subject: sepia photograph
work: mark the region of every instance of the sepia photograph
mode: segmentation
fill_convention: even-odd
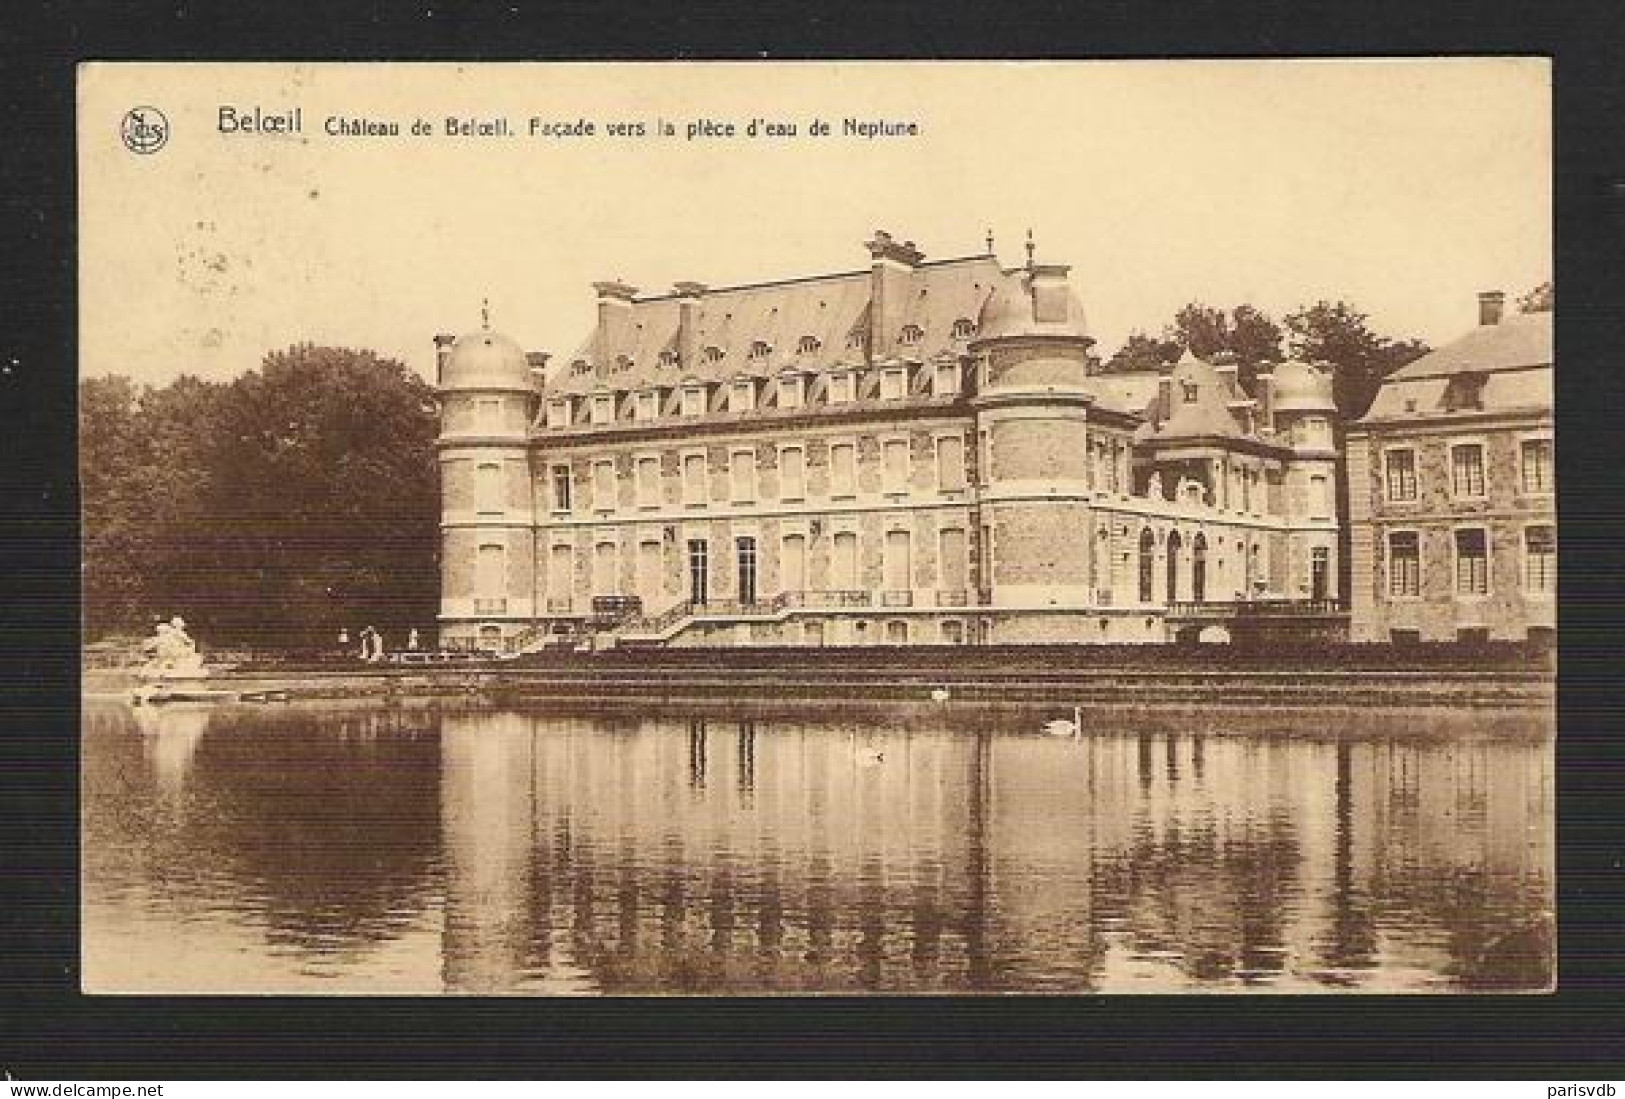
[[[1555,991],[1557,563],[1551,63],[1538,57],[1104,62],[88,63],[78,68],[79,458],[82,509],[81,986],[86,994],[654,996],[1543,993]]]

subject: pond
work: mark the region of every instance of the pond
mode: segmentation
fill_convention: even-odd
[[[83,743],[83,985],[88,991],[554,994],[698,994],[1542,990],[1553,974],[1553,748],[1549,713],[1472,714],[1398,710],[1084,709],[1079,736],[1046,735],[1046,710],[978,714],[952,704],[845,713],[819,708],[529,712],[462,703],[130,707],[87,699]]]

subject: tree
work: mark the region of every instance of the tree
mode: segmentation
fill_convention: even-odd
[[[1386,376],[1431,350],[1424,342],[1413,339],[1395,342],[1370,330],[1367,315],[1345,302],[1328,302],[1323,300],[1287,316],[1284,321],[1289,333],[1288,344],[1292,357],[1303,361],[1328,363],[1332,369],[1334,400],[1345,422],[1364,416]]]
[[[1122,346],[1101,368],[1103,373],[1122,373],[1151,370],[1161,370],[1177,359],[1180,349],[1178,345],[1151,337],[1137,331],[1130,335]]]
[[[283,643],[313,644],[368,624],[394,633],[433,622],[438,602],[438,470],[434,447],[438,421],[432,388],[401,364],[366,351],[301,345],[268,355],[261,368],[234,381],[224,395],[209,462],[211,481],[206,497],[212,528],[200,562],[198,599],[209,608],[210,624],[226,636]]]
[[[1523,313],[1550,312],[1554,310],[1554,286],[1552,280],[1547,280],[1517,300],[1519,311]]]

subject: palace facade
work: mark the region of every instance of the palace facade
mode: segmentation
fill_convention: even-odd
[[[1480,323],[1472,332],[1389,375],[1368,413],[1348,430],[1348,459],[1352,574],[1351,637],[1362,641],[1549,640],[1554,636],[1557,562],[1554,464],[1553,315],[1550,311],[1504,315],[1504,294],[1480,294]]]
[[[598,323],[573,356],[555,363],[488,329],[437,341],[442,406],[443,562],[442,643],[514,651],[588,634],[604,645],[834,645],[1164,641],[1196,631],[1225,636],[1225,607],[1288,603],[1336,615],[1337,529],[1331,380],[1310,364],[1284,363],[1246,394],[1232,364],[1186,356],[1166,373],[1102,375],[1066,265],[1034,263],[1007,269],[990,253],[931,262],[909,241],[875,233],[866,269],[719,289],[687,281],[654,296],[619,282],[596,283]]]

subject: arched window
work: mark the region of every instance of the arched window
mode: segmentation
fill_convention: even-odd
[[[1206,587],[1207,542],[1203,533],[1197,533],[1193,546],[1192,599],[1199,603],[1205,601]]]
[[[1182,545],[1182,539],[1177,531],[1171,531],[1168,536],[1166,546],[1166,601],[1171,604],[1179,599],[1178,575],[1179,571],[1179,556]]]
[[[1155,546],[1155,537],[1150,528],[1142,529],[1139,541],[1139,602],[1150,603],[1153,598],[1153,577]]]

